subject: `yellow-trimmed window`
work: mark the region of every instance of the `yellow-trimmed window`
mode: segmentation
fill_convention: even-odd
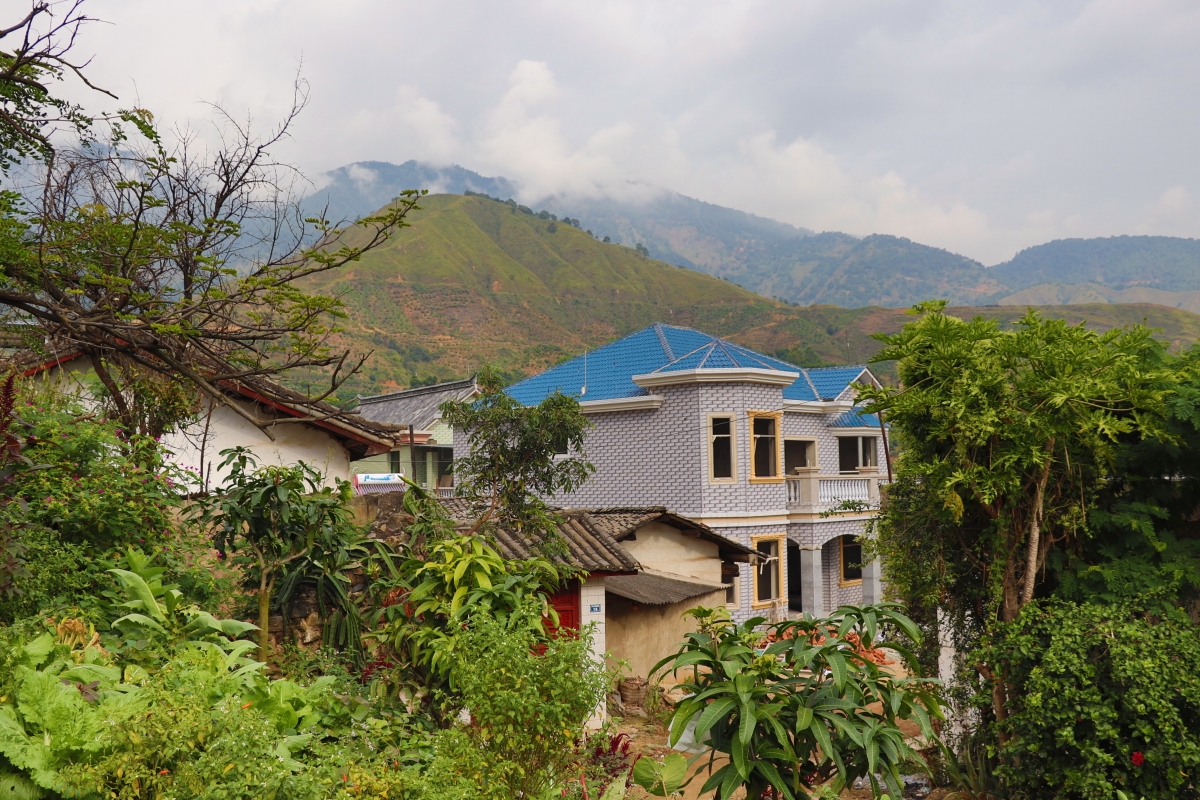
[[[857,536],[845,535],[839,538],[840,564],[839,584],[843,586],[861,583],[862,579],[862,560],[863,556],[861,543]]]
[[[782,414],[778,412],[760,412],[750,411],[748,414],[751,431],[750,455],[751,467],[750,482],[777,482],[783,480],[780,471],[780,463],[782,459],[782,441],[781,430]]]
[[[769,605],[782,596],[782,569],[783,537],[755,539],[752,546],[758,551],[759,557],[753,568],[754,584],[753,605],[758,606]]]

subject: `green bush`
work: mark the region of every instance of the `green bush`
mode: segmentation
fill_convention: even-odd
[[[471,724],[461,728],[461,734],[444,740],[442,745],[453,750],[464,762],[465,773],[478,787],[474,797],[503,799],[520,797],[541,798],[578,780],[577,745],[584,737],[584,724],[601,704],[610,679],[603,665],[593,658],[591,633],[547,639],[541,632],[541,604],[528,602],[502,622],[488,615],[475,616],[468,631],[458,639],[451,679],[457,698],[470,715]]]
[[[1003,628],[992,649],[1008,685],[1012,712],[1000,729],[1011,737],[1002,749],[1000,773],[1015,798],[1111,799],[1117,790],[1150,800],[1200,797],[1195,779],[1200,767],[1200,630],[1181,611],[1154,618],[1142,611],[1148,603],[1101,605],[1043,601],[1027,606],[1015,622]]]
[[[4,498],[22,501],[19,505],[6,505],[9,514],[19,514],[23,523],[55,530],[61,541],[82,544],[101,551],[134,543],[155,548],[171,535],[174,528],[171,512],[181,503],[175,485],[182,475],[173,475],[173,470],[163,459],[163,451],[153,439],[125,435],[117,423],[80,414],[68,406],[56,408],[30,405],[16,409],[21,419],[28,423],[32,440],[22,452],[30,465],[16,470],[2,493]]]

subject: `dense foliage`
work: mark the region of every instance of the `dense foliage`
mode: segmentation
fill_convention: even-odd
[[[1011,697],[1012,708],[1003,729],[1012,736],[1000,771],[1014,800],[1052,796],[1064,800],[1109,800],[1119,788],[1133,798],[1194,798],[1200,795],[1193,778],[1200,769],[1200,678],[1194,666],[1200,662],[1200,637],[1194,624],[1179,610],[1157,617],[1145,614],[1142,602],[1107,605],[1040,601],[1026,607],[1016,622],[1001,629],[993,648],[993,658],[1012,685],[1021,689]]]
[[[219,553],[246,551],[247,559],[246,581],[257,590],[260,660],[268,658],[272,602],[277,584],[285,587],[283,608],[285,621],[288,617],[287,602],[302,584],[311,581],[322,604],[329,602],[349,627],[349,635],[343,638],[355,651],[360,648],[361,622],[357,607],[349,601],[348,573],[358,565],[353,556],[367,556],[368,546],[354,524],[347,503],[350,493],[349,483],[338,481],[334,487],[324,486],[324,476],[302,461],[293,466],[268,465],[260,468],[248,449],[240,447],[223,451],[222,469],[229,467],[226,479],[218,491],[195,506],[195,520],[202,525],[214,527],[214,543]]]
[[[1200,542],[1195,525],[1196,484],[1200,479],[1200,380],[1196,350],[1171,355],[1142,329],[1096,333],[1029,315],[1012,331],[985,320],[959,321],[931,303],[919,309],[925,316],[885,342],[884,355],[898,359],[902,389],[864,390],[864,398],[889,421],[899,454],[873,545],[883,556],[889,585],[927,629],[957,647],[957,672],[951,681],[961,758],[984,765],[988,748],[999,760],[994,776],[1020,797],[1111,797],[1116,789],[1147,798],[1186,796],[1197,738],[1192,682],[1179,673],[1200,643],[1200,630],[1184,613],[1200,592]],[[1148,754],[1152,740],[1158,749],[1154,768],[1140,769]],[[937,660],[937,647],[924,650],[924,664]]]
[[[904,651],[903,641],[919,641],[917,627],[890,604],[862,608],[842,607],[827,619],[806,618],[767,625],[764,617],[734,624],[723,609],[696,609],[689,612],[701,621],[699,632],[689,634],[679,651],[654,667],[685,675],[683,686],[689,697],[678,705],[671,720],[671,744],[677,743],[694,722],[694,740],[710,743],[709,776],[700,791],[713,791],[723,800],[744,786],[747,797],[759,797],[772,790],[775,797],[805,798],[832,779],[834,792],[865,776],[880,793],[879,775],[894,797],[902,793],[899,768],[904,762],[921,760],[898,727],[901,720],[915,721],[925,737],[934,738],[931,721],[942,716],[932,688],[918,678],[899,677],[880,666],[875,656],[881,647]],[[729,761],[713,771],[714,754],[727,754]]]
[[[533,407],[527,407],[505,392],[499,375],[490,368],[484,368],[476,378],[480,395],[463,401],[449,401],[441,405],[442,420],[471,442],[470,449],[455,459],[456,492],[482,509],[470,531],[485,531],[494,524],[535,542],[552,543],[558,521],[543,498],[569,493],[581,486],[594,470],[583,454],[583,439],[589,425],[576,399],[556,392]]]

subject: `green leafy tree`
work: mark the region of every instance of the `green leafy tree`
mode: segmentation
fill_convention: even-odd
[[[945,314],[943,301],[916,306],[921,318],[894,335],[877,337],[886,345],[877,358],[897,361],[901,388],[862,387],[861,396],[869,410],[884,413],[900,449],[895,480],[878,526],[877,549],[883,554],[891,585],[919,612],[938,607],[959,624],[967,649],[1001,623],[1015,620],[1021,608],[1045,589],[1047,562],[1088,540],[1088,518],[1100,489],[1111,476],[1124,437],[1169,437],[1164,405],[1173,381],[1164,348],[1145,328],[1096,332],[1029,313],[1010,331],[985,318],[963,321]],[[992,710],[997,721],[1006,718],[1006,679],[985,662],[978,669],[990,685]]]
[[[303,462],[291,467],[269,465],[261,468],[247,449],[238,447],[222,451],[225,458],[220,467],[229,469],[226,481],[214,495],[197,505],[195,519],[215,528],[214,543],[220,552],[248,550],[248,580],[257,592],[260,661],[267,661],[270,647],[269,624],[273,592],[297,562],[310,557],[317,546],[327,552],[336,551],[342,542],[354,535],[352,517],[346,503],[349,485],[339,481],[338,489],[323,486],[322,474]]]
[[[51,87],[72,76],[88,87],[112,97],[111,93],[98,89],[85,76],[81,65],[74,61],[69,52],[81,28],[93,20],[80,11],[81,1],[66,3],[32,2],[25,17],[0,29],[0,88],[0,171],[7,172],[14,164],[26,159],[49,159],[55,151],[50,137],[55,128],[64,127],[86,136],[96,120],[77,104],[55,95]]]
[[[422,556],[408,558],[399,568],[399,579],[391,583],[381,581],[379,591],[387,591],[374,618],[377,630],[369,636],[384,645],[394,667],[379,679],[414,700],[428,703],[433,712],[446,711],[451,718],[459,708],[439,709],[453,693],[453,668],[457,661],[462,632],[476,619],[489,618],[502,624],[532,601],[554,622],[558,622],[547,602],[549,590],[561,580],[561,572],[549,561],[538,557],[522,561],[504,559],[480,536],[453,536],[435,541]]]
[[[526,603],[503,619],[484,614],[476,615],[459,640],[451,670],[458,700],[469,710],[472,722],[462,730],[473,754],[467,764],[478,764],[478,798],[552,797],[579,780],[576,745],[584,739],[584,723],[598,709],[610,680],[604,665],[593,656],[591,631],[583,631],[577,636],[546,639],[540,626],[543,609],[540,603]]]
[[[723,609],[695,609],[689,612],[700,621],[699,630],[689,634],[677,653],[656,664],[655,669],[691,675],[682,685],[689,696],[677,705],[671,721],[670,744],[675,745],[693,723],[695,740],[710,744],[709,776],[700,792],[715,791],[724,800],[745,786],[746,797],[762,797],[768,790],[788,799],[812,797],[817,787],[833,780],[836,791],[861,777],[868,777],[876,794],[881,791],[877,774],[897,798],[902,792],[899,769],[904,762],[921,760],[899,728],[900,721],[914,720],[928,739],[935,739],[930,718],[941,718],[940,706],[929,684],[918,677],[898,677],[881,667],[875,657],[881,645],[905,653],[900,637],[915,643],[921,638],[916,625],[890,604],[859,608],[845,605],[828,618],[795,620],[765,625],[765,617],[734,624]],[[715,753],[727,754],[729,761],[714,772],[712,768]],[[890,630],[897,638],[882,638]]]
[[[469,441],[467,452],[455,460],[456,487],[460,495],[474,502],[481,511],[470,531],[484,531],[493,523],[535,542],[552,541],[558,521],[542,498],[575,490],[595,471],[582,455],[584,436],[589,424],[575,399],[555,392],[533,408],[524,406],[504,392],[498,373],[487,367],[478,374],[479,395],[471,400],[446,402],[440,407],[444,421]]]

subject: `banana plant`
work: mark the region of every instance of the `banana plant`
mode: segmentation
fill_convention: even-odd
[[[128,638],[166,644],[222,638],[235,639],[250,631],[257,630],[257,625],[230,619],[221,620],[185,601],[182,593],[176,588],[162,586],[158,578],[159,570],[147,580],[144,575],[130,570],[110,569],[125,590],[128,599],[119,606],[130,611],[110,624]]]
[[[693,720],[696,740],[711,747],[707,779],[700,794],[715,790],[721,800],[745,786],[747,797],[761,797],[768,789],[789,800],[811,797],[818,786],[832,782],[835,792],[859,777],[868,777],[876,796],[882,794],[878,773],[893,796],[902,796],[899,768],[906,760],[922,761],[898,726],[901,720],[915,721],[927,741],[937,741],[930,720],[943,716],[929,680],[894,675],[876,662],[880,646],[907,653],[899,637],[919,643],[919,630],[893,603],[862,607],[845,606],[823,619],[806,618],[770,624],[760,617],[737,624],[707,608],[690,612],[701,622],[699,631],[689,634],[677,652],[659,662],[652,672],[685,673],[684,689],[689,695],[673,712],[670,742],[675,745]],[[728,762],[714,770],[716,753],[728,755]]]

